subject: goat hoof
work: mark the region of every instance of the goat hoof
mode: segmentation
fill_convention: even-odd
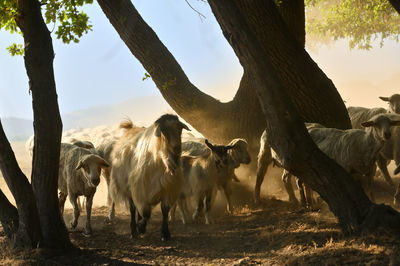
[[[71,229],[75,229],[77,225],[77,222],[72,222],[71,225]]]
[[[140,234],[145,234],[146,230],[146,226],[144,224],[138,223],[137,226],[137,232]]]
[[[81,234],[86,237],[91,237],[92,236],[92,232],[91,231],[89,232],[85,232]]]
[[[111,217],[108,217],[104,219],[104,223],[108,225],[114,224],[115,220],[110,218]]]
[[[140,236],[138,231],[136,230],[131,230],[131,234],[130,238],[133,239],[138,238]]]
[[[164,233],[161,237],[161,241],[163,242],[167,241],[171,239],[170,233],[168,232],[169,233]]]

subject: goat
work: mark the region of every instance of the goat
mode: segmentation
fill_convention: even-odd
[[[109,168],[109,163],[99,156],[92,153],[92,151],[72,144],[62,143],[61,142],[60,153],[59,174],[58,181],[60,213],[62,215],[64,211],[64,204],[68,195],[74,210],[74,217],[71,226],[72,230],[76,227],[80,213],[77,200],[77,196],[84,195],[86,198],[86,209],[87,217],[85,229],[85,235],[92,235],[91,220],[91,210],[93,201],[93,197],[96,191],[96,188],[100,181],[100,177],[101,169]]]
[[[119,138],[114,136],[110,136],[104,139],[100,143],[96,148],[101,156],[112,163],[112,153],[117,142]],[[128,119],[120,123],[119,128],[125,130],[122,136],[126,139],[134,137],[137,134],[141,132],[146,128],[142,127],[137,127],[133,124],[131,120]],[[115,216],[115,202],[111,199],[110,190],[110,182],[111,168],[107,169],[107,170],[103,171],[102,175],[106,181],[108,192],[107,203],[110,207],[109,214],[106,222],[111,222]]]
[[[182,168],[184,179],[184,184],[178,201],[182,216],[182,220],[185,225],[188,216],[187,201],[189,197],[193,197],[197,205],[196,210],[192,216],[195,221],[203,210],[205,200],[205,223],[209,225],[211,221],[209,214],[213,201],[217,186],[217,180],[220,174],[221,169],[226,168],[228,164],[232,164],[228,154],[228,150],[232,150],[233,146],[214,145],[205,140],[205,144],[209,152],[196,156],[189,155],[189,153],[182,153]],[[186,143],[186,146],[192,146],[197,144],[191,143]],[[174,212],[176,206],[174,206],[173,211]],[[173,213],[170,214],[173,218]]]
[[[248,145],[245,139],[237,138],[231,141],[228,145],[234,147],[228,150],[228,154],[230,158],[230,163],[219,171],[218,177],[216,177],[218,189],[223,191],[227,201],[227,208],[228,212],[232,212],[231,196],[232,192],[231,184],[233,180],[237,182],[241,182],[234,173],[234,169],[239,167],[241,163],[242,164],[248,164],[252,161],[248,150]],[[200,141],[205,141],[202,139],[194,139],[194,141],[187,141],[182,143],[182,150],[187,154],[193,156],[206,156],[210,153],[210,149]]]
[[[369,192],[371,197],[373,197],[371,189],[373,175],[376,169],[375,162],[378,155],[386,142],[390,141],[391,137],[391,127],[400,125],[400,117],[392,114],[377,114],[369,120],[362,123],[362,126],[366,128],[365,130],[355,129],[343,130],[332,128],[327,128],[320,126],[313,126],[309,127],[308,131],[312,139],[316,143],[320,150],[333,159],[348,172],[364,183],[364,189]],[[261,139],[261,146],[259,156],[259,164],[257,174],[257,179],[255,191],[255,199],[259,198],[259,193],[261,184],[268,165],[272,160],[271,150],[268,147],[265,130]],[[294,195],[289,193],[289,200],[293,200]],[[286,189],[288,181],[284,180]],[[287,176],[282,178],[288,178]]]
[[[132,237],[145,233],[147,223],[151,215],[151,207],[161,202],[162,219],[161,234],[161,240],[165,241],[171,238],[168,226],[168,216],[170,208],[175,202],[179,195],[183,181],[182,172],[180,167],[181,145],[181,137],[182,129],[190,130],[189,128],[179,120],[177,116],[169,114],[165,114],[158,119],[149,127],[136,134],[124,136],[118,139],[111,154],[112,160],[112,165],[110,177],[110,193],[111,197],[114,202],[122,201],[128,203],[131,216],[131,221],[130,225]],[[136,224],[136,209],[138,212],[138,221]]]

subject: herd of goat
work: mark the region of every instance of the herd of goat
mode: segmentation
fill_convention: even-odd
[[[75,228],[80,214],[78,203],[78,196],[85,196],[87,217],[85,229],[85,235],[92,235],[90,218],[93,199],[102,174],[107,184],[110,209],[107,219],[111,222],[115,216],[115,203],[125,203],[131,214],[130,228],[132,238],[145,233],[153,206],[160,203],[162,215],[161,238],[164,241],[171,238],[167,221],[174,219],[176,206],[180,209],[181,218],[183,223],[203,217],[206,224],[212,223],[210,213],[217,191],[221,190],[226,197],[228,213],[232,211],[231,195],[232,191],[232,181],[239,181],[234,171],[242,164],[249,164],[251,160],[246,140],[238,138],[225,145],[217,145],[189,134],[182,135],[182,130],[191,130],[174,115],[165,113],[149,127],[136,127],[130,120],[120,123],[120,134],[105,133],[94,139],[84,139],[64,138],[61,146],[58,184],[60,213],[63,213],[65,201],[68,196],[74,210],[71,228]],[[323,152],[333,159],[360,182],[370,199],[374,200],[372,187],[377,165],[388,184],[395,186],[386,167],[391,160],[400,165],[400,105],[400,94],[395,94],[390,97],[379,97],[389,103],[389,109],[375,108],[349,107],[348,110],[353,129],[343,130],[328,128],[316,123],[306,125],[311,138]],[[258,156],[257,178],[254,195],[256,203],[260,201],[260,188],[269,165],[273,162],[279,164],[279,159],[267,143],[267,135],[264,130],[260,143],[260,150]],[[297,177],[297,182],[300,192],[301,204],[306,207],[312,204],[310,193],[303,193],[311,190]],[[297,202],[291,183],[291,174],[285,170],[282,176],[290,201]],[[400,183],[394,196],[394,205],[400,203]],[[26,144],[32,155],[33,143],[32,137]],[[195,210],[190,210],[190,199],[196,203]],[[394,174],[400,171],[399,166]]]

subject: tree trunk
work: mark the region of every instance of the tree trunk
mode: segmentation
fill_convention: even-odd
[[[3,176],[15,200],[18,210],[19,219],[17,235],[16,236],[16,245],[20,247],[33,248],[37,246],[41,240],[41,229],[33,192],[28,180],[19,167],[14,154],[4,132],[1,122],[0,123],[0,168]],[[2,206],[8,205],[8,209],[12,208],[6,203],[4,204],[4,199],[2,199]],[[8,219],[15,220],[15,217],[9,215]],[[13,215],[11,209],[8,214]]]
[[[59,211],[57,191],[58,187],[58,175],[60,146],[62,127],[58,106],[56,90],[54,78],[53,65],[54,54],[51,37],[41,14],[40,4],[38,1],[24,0],[17,1],[19,15],[16,21],[23,34],[25,45],[25,54],[24,59],[27,72],[29,79],[30,90],[32,93],[32,99],[34,118],[34,131],[35,137],[34,142],[33,163],[31,180],[36,199],[36,203],[38,208],[43,240],[43,246],[51,248],[66,248],[72,246],[66,228]]]
[[[246,68],[238,91],[233,100],[227,103],[222,103],[203,93],[191,83],[179,65],[171,54],[158,38],[154,32],[145,22],[129,0],[98,0],[99,5],[132,53],[142,64],[149,73],[163,96],[175,111],[201,133],[216,142],[227,142],[236,137],[243,137],[258,147],[259,138],[266,125],[259,104],[253,100],[256,99],[255,86],[250,73]],[[300,44],[290,48],[288,43],[295,37],[288,37],[279,32],[282,25],[277,25],[276,18],[266,18],[263,9],[266,1],[259,0],[261,10],[245,10],[247,16],[252,17],[252,27],[256,28],[256,33],[265,50],[267,50],[275,69],[280,72],[280,77],[285,77],[284,82],[292,88],[289,94],[305,120],[339,128],[350,128],[350,123],[346,109],[341,98],[333,84],[310,58]],[[255,11],[255,16],[250,15]]]
[[[298,176],[319,193],[328,204],[331,210],[338,218],[340,226],[345,233],[357,233],[367,230],[373,230],[380,226],[397,228],[400,221],[400,214],[387,206],[371,203],[359,185],[351,178],[347,172],[321,152],[312,141],[305,128],[302,120],[288,95],[292,90],[282,81],[277,73],[269,55],[264,49],[258,38],[259,36],[243,10],[253,9],[254,1],[209,0],[212,10],[234,50],[245,68],[252,71],[256,85],[256,91],[267,122],[268,141],[281,159],[285,169]],[[273,1],[265,1],[264,13],[270,17],[280,17]],[[290,44],[294,46],[297,42],[293,38]]]
[[[6,236],[9,240],[13,239],[13,237],[17,234],[18,226],[18,211],[9,201],[2,191],[0,189],[0,223],[1,223]]]
[[[395,10],[400,14],[400,0],[389,0],[389,1]]]
[[[278,5],[278,9],[280,14],[291,33],[300,44],[303,47],[305,47],[305,34],[306,36],[305,27],[305,9],[304,0],[285,0]]]

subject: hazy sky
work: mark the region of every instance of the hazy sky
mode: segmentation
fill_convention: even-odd
[[[89,14],[94,30],[82,38],[80,43],[67,45],[53,38],[55,54],[54,66],[60,109],[64,113],[86,108],[97,105],[119,103],[131,98],[160,94],[151,80],[142,81],[145,71],[127,48],[96,3],[83,9]],[[242,71],[238,61],[229,45],[225,40],[207,4],[200,1],[190,1],[194,6],[205,15],[206,19],[201,19],[184,1],[168,0],[159,1],[153,0],[135,0],[134,5],[179,62],[191,81],[202,90],[224,101],[230,100],[234,95],[239,83]],[[344,99],[350,105],[387,106],[376,97],[383,95],[387,96],[400,91],[400,44],[387,41],[384,47],[366,51],[350,50],[344,41],[340,41],[328,47],[322,47],[316,52],[310,52],[311,56],[333,81]],[[12,42],[22,42],[22,37],[0,31],[0,117],[10,116],[26,118],[32,118],[31,98],[28,92],[28,82],[22,57],[11,57],[5,49]]]

